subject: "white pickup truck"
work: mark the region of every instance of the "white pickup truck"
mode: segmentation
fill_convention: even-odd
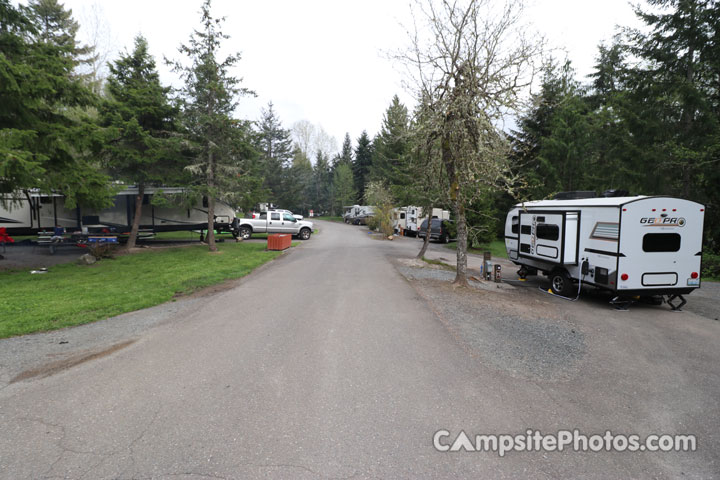
[[[237,219],[237,227],[238,236],[244,239],[249,239],[253,233],[286,233],[298,237],[302,240],[308,240],[313,232],[313,223],[295,218],[289,211],[271,210],[260,214],[258,218],[247,218]]]

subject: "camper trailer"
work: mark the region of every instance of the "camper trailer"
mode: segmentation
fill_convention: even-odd
[[[57,194],[48,194],[32,191],[5,196],[5,206],[0,204],[0,227],[5,227],[10,234],[33,234],[59,225],[68,230],[96,229],[107,229],[114,232],[122,233],[129,232],[135,210],[137,187],[130,187],[116,194],[113,206],[100,210],[82,207],[66,208],[64,196]],[[165,194],[179,194],[185,191],[181,188],[147,188],[143,201],[143,212],[140,221],[140,229],[152,232],[207,229],[207,199],[201,199],[194,205],[188,208],[174,205],[156,206],[151,204],[151,196],[160,190]],[[215,230],[231,232],[235,215],[233,209],[223,202],[215,201]]]
[[[417,236],[420,227],[427,216],[423,215],[423,211],[422,207],[412,206],[408,206],[400,209],[400,213],[405,213],[405,218],[401,228],[399,228],[400,222],[398,225],[398,231],[402,230],[405,236]],[[449,220],[450,216],[450,211],[438,208],[433,208],[432,210],[431,219]]]
[[[683,199],[655,196],[634,196],[628,197],[592,198],[532,201],[515,205],[507,215],[505,227],[505,240],[508,258],[521,267],[518,273],[522,278],[540,271],[549,276],[553,293],[564,296],[573,296],[579,288],[578,282],[609,290],[622,297],[668,295],[672,299],[700,287],[700,275],[704,212],[704,205]]]
[[[359,225],[363,225],[367,224],[367,218],[375,215],[374,207],[370,206],[352,205],[354,206],[344,206],[343,221],[348,224]]]

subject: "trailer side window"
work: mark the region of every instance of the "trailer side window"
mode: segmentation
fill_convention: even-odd
[[[521,234],[526,235],[531,235],[531,226],[529,225],[522,225],[521,228]]]
[[[676,252],[680,250],[681,240],[681,235],[676,233],[649,233],[644,235],[643,240],[643,251],[648,252]]]
[[[559,239],[559,226],[551,224],[537,224],[537,237],[540,239],[555,241]]]
[[[400,219],[405,219],[406,215],[404,212],[401,212],[400,215]]]
[[[511,232],[514,234],[518,234],[519,224],[518,216],[513,216],[511,219]]]

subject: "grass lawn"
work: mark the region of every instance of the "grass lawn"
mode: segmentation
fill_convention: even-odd
[[[502,240],[493,240],[489,245],[483,246],[479,248],[468,248],[468,253],[483,255],[485,251],[491,251],[492,256],[500,258],[507,258],[507,254],[504,241]],[[457,243],[453,242],[445,246],[447,248],[453,250],[457,250]]]
[[[307,217],[307,220],[311,221],[318,220],[323,220],[337,222],[343,223],[344,220],[343,220],[342,216],[321,216],[319,217]]]
[[[56,329],[86,323],[167,302],[180,293],[185,293],[230,279],[243,277],[262,264],[278,256],[282,252],[266,252],[264,243],[232,243],[218,245],[219,252],[210,254],[206,246],[192,246],[149,251],[120,256],[114,259],[104,259],[91,266],[67,264],[52,266],[47,274],[31,275],[25,270],[0,272],[0,281],[3,286],[0,298],[0,338]]]

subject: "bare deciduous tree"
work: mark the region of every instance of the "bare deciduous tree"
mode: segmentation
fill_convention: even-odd
[[[456,285],[467,285],[467,243],[466,206],[489,191],[502,189],[511,190],[515,180],[509,164],[509,142],[502,129],[506,117],[522,107],[524,95],[533,80],[535,63],[540,57],[543,43],[536,38],[529,39],[521,20],[522,0],[510,0],[500,8],[491,0],[417,0],[413,14],[415,25],[409,32],[412,46],[398,57],[408,68],[423,114],[417,121],[419,129],[426,138],[425,142],[440,159],[447,177],[447,198],[453,205],[458,232]]]
[[[301,120],[294,123],[291,129],[295,146],[309,159],[315,157],[319,152],[330,159],[337,151],[337,143],[336,139],[327,133],[322,126],[316,125],[307,120]]]

